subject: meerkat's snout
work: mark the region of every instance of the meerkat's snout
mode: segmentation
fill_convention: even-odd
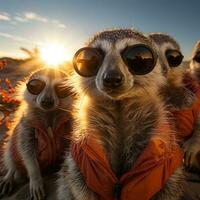
[[[55,102],[52,96],[45,95],[41,100],[41,107],[45,109],[45,110],[52,109],[54,106]]]
[[[106,72],[103,75],[103,86],[107,88],[114,89],[119,87],[122,86],[122,85],[124,81],[124,75],[120,72],[116,70],[110,70]]]

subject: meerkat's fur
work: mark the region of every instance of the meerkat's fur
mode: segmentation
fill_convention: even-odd
[[[56,93],[54,89],[55,85],[60,85],[62,88],[62,83],[66,81],[67,77],[67,74],[59,70],[43,68],[33,73],[24,81],[23,81],[18,85],[17,90],[18,99],[22,102],[19,108],[14,115],[14,119],[11,128],[7,134],[7,142],[3,146],[3,157],[1,160],[1,174],[3,174],[0,184],[1,196],[12,191],[13,187],[13,183],[18,178],[22,179],[23,175],[19,173],[18,169],[16,168],[12,153],[13,138],[16,136],[16,147],[22,160],[24,166],[26,170],[29,181],[30,192],[33,199],[43,199],[45,194],[44,193],[42,174],[41,173],[39,164],[36,156],[35,143],[34,129],[30,128],[30,123],[34,121],[38,121],[42,123],[46,129],[52,126],[53,121],[59,116],[68,116],[71,109],[72,97],[70,92],[65,89],[66,94],[70,93],[63,98],[59,98]],[[34,79],[42,80],[46,83],[45,87],[38,95],[34,95],[28,91],[26,87],[26,83]],[[43,108],[42,104],[41,102],[47,98],[51,98],[54,102],[50,109]]]
[[[174,68],[170,68],[168,65],[165,55],[165,53],[167,49],[171,49],[180,51],[180,47],[178,43],[170,36],[166,34],[158,33],[151,33],[150,36],[156,44],[159,51],[159,56],[162,68],[166,68],[169,72],[167,73],[174,73],[174,77],[172,77],[172,81],[174,81],[174,86],[170,86],[170,81],[168,77],[167,77],[169,81],[168,80],[169,87],[165,88],[162,92],[164,99],[168,99],[167,103],[171,103],[169,104],[177,108],[177,105],[181,105],[179,107],[184,109],[186,107],[191,107],[194,102],[194,98],[192,93],[187,91],[189,90],[185,88],[185,99],[188,101],[183,101],[183,95],[181,95],[177,91],[178,88],[184,88],[183,77],[187,71],[187,67],[186,69],[182,64],[182,62],[180,66]],[[198,162],[197,159],[199,146],[198,141],[196,136],[198,136],[200,132],[200,115],[197,120],[194,123],[193,131],[193,135],[189,140],[184,143],[182,147],[185,153],[185,155],[190,155],[190,160],[191,164],[190,165],[186,163],[185,164],[186,168],[190,169],[190,170],[194,168],[194,171],[197,170],[199,171],[200,167]],[[200,75],[200,64],[198,63],[193,59],[192,59],[190,64],[190,71],[193,77],[198,80],[198,72]],[[192,58],[194,58],[197,52],[199,52],[200,48],[200,41],[198,42],[197,42],[193,51],[193,53]],[[178,81],[176,84],[176,80],[180,80],[179,84]]]
[[[179,45],[176,40],[169,35],[168,34],[160,33],[150,33],[149,36],[154,42],[158,53],[158,56],[162,70],[163,74],[167,79],[167,84],[162,88],[161,89],[161,93],[164,98],[163,98],[166,102],[167,104],[172,106],[178,109],[182,109],[184,108],[191,107],[195,99],[195,95],[190,90],[185,87],[185,84],[183,80],[187,70],[183,64],[183,63],[176,67],[170,67],[169,65],[165,54],[167,50],[176,50],[180,52],[181,52],[180,46]]]
[[[200,41],[197,41],[193,49],[192,53],[192,57],[190,63],[190,72],[195,79],[200,83],[200,63],[196,62],[194,58],[199,51],[200,53]]]
[[[122,174],[130,169],[138,157],[143,151],[149,142],[153,134],[153,129],[159,120],[163,121],[167,123],[166,112],[163,104],[158,94],[158,89],[166,82],[161,73],[161,69],[158,62],[151,73],[144,75],[132,75],[123,61],[119,53],[127,47],[136,44],[144,44],[148,45],[155,50],[151,40],[139,32],[131,29],[119,29],[101,32],[93,37],[86,46],[93,47],[102,49],[105,54],[104,60],[97,75],[89,78],[82,77],[74,73],[71,79],[72,85],[77,93],[81,94],[75,105],[74,113],[75,123],[72,139],[73,141],[80,140],[92,131],[99,132],[100,139],[99,143],[103,146],[112,169],[115,174]],[[85,184],[84,179],[81,173],[72,157],[71,153],[68,152],[64,164],[60,172],[60,177],[58,181],[58,200],[68,200],[72,199],[81,200],[93,200],[97,199],[92,191],[89,190]],[[182,193],[182,172],[179,168],[171,177],[168,181],[166,185],[153,199],[161,199],[172,200],[179,199]],[[124,84],[118,91],[109,93],[103,86],[102,81],[102,74],[111,68],[120,70],[124,77]],[[173,135],[172,143],[176,142]]]

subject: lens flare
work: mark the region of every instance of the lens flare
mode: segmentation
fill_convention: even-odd
[[[52,67],[56,67],[61,64],[65,62],[66,61],[70,60],[72,58],[72,54],[66,47],[61,44],[55,43],[51,43],[53,44],[47,44],[41,47],[40,50],[42,60]]]

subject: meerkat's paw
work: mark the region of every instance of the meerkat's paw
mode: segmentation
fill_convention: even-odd
[[[3,195],[11,193],[13,189],[13,180],[14,182],[13,178],[14,180],[13,176],[7,176],[3,178],[0,182],[0,196],[4,196]]]
[[[184,163],[186,170],[191,171],[200,171],[200,163],[198,163],[197,156],[200,152],[200,137],[191,137],[188,141],[184,143],[182,149],[183,147],[184,155]]]
[[[41,200],[45,199],[45,194],[43,182],[42,180],[30,180],[30,191],[31,199],[34,200]]]

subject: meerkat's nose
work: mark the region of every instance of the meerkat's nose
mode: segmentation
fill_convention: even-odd
[[[51,98],[44,98],[43,100],[42,98],[41,105],[42,107],[47,110],[52,108],[54,105],[54,100]]]
[[[123,84],[124,78],[123,74],[115,70],[110,70],[112,71],[105,72],[103,76],[103,83],[104,87],[105,87],[109,88],[114,89],[121,86]]]

